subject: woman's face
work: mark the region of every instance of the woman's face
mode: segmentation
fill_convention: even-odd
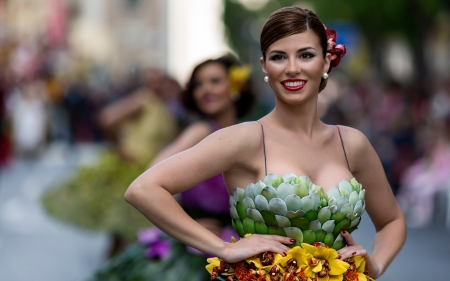
[[[278,98],[287,103],[292,104],[298,104],[313,97],[317,97],[322,76],[328,70],[330,62],[330,53],[324,59],[319,39],[315,33],[308,29],[307,31],[286,37],[279,40],[270,45],[266,52],[266,60],[261,59],[262,68],[264,73],[269,77],[269,81]]]
[[[194,79],[195,85],[193,95],[196,104],[198,108],[204,115],[211,116],[217,115],[230,108],[234,105],[230,97],[230,84],[227,71],[225,67],[217,63],[209,63],[199,68]]]

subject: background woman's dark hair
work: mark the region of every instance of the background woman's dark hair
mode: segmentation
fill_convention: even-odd
[[[284,7],[272,13],[264,24],[260,38],[260,47],[264,61],[266,58],[266,52],[269,46],[280,39],[309,30],[313,31],[319,37],[319,42],[322,48],[323,55],[325,58],[327,46],[327,38],[324,26],[316,14],[307,9],[293,6],[294,7]],[[322,78],[319,88],[319,92],[323,90],[327,84],[327,80]]]
[[[195,77],[198,71],[204,66],[208,64],[218,64],[224,67],[228,73],[229,68],[233,65],[241,65],[238,61],[231,56],[224,56],[219,58],[206,60],[195,67],[187,84],[186,87],[181,94],[181,100],[184,106],[189,110],[201,115],[203,115],[201,111],[198,108],[193,97],[194,93],[195,85]],[[242,117],[250,111],[252,107],[255,97],[252,84],[249,78],[243,90],[240,93],[240,97],[235,103],[237,110],[237,114],[239,118]]]

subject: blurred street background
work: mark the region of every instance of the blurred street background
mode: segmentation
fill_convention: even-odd
[[[253,68],[251,77],[256,87],[257,103],[250,115],[241,121],[258,119],[274,108],[273,92],[264,81],[259,62],[259,36],[265,20],[271,12],[284,6],[296,5],[312,9],[327,26],[337,30],[337,42],[347,46],[347,54],[338,68],[334,68],[326,88],[319,96],[319,115],[325,123],[351,126],[363,132],[369,139],[380,157],[393,190],[407,218],[409,233],[405,248],[380,280],[444,280],[448,278],[445,269],[450,262],[450,2],[445,0],[349,1],[235,0],[0,0],[0,281],[83,281],[91,277],[106,260],[135,240],[136,229],[148,226],[138,213],[127,206],[103,201],[112,193],[121,201],[125,190],[134,177],[142,172],[148,160],[193,119],[182,107],[178,98],[194,66],[203,60],[231,53]],[[132,106],[113,111],[111,105],[130,97],[138,104],[152,106],[160,103],[170,118],[132,126],[137,116],[125,114]],[[354,236],[369,250],[375,233],[367,216]],[[140,128],[151,130],[157,128],[160,137],[142,148],[138,141],[148,136]],[[98,220],[111,205],[115,212],[100,226]],[[155,100],[140,99],[142,90],[154,93]],[[133,167],[124,172],[119,166],[124,162]],[[79,203],[68,204],[76,201],[89,200],[91,208]],[[55,201],[66,202],[66,208],[54,207]],[[72,193],[57,193],[64,188]],[[99,171],[110,171],[101,176]]]

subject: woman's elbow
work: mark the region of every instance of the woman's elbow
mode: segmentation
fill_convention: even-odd
[[[124,195],[124,197],[125,201],[132,205],[134,205],[134,203],[139,196],[138,195],[140,188],[140,184],[135,181],[129,186]]]

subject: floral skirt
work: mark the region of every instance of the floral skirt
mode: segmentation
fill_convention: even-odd
[[[190,281],[206,281],[211,279],[205,269],[206,261],[204,255],[192,253],[184,244],[167,237],[166,241],[170,241],[170,247],[167,255],[153,255],[153,258],[149,258],[149,247],[138,242],[134,244],[125,251],[106,262],[88,281],[173,281],[177,280]],[[153,249],[157,252],[159,250]]]
[[[220,281],[321,281],[325,280],[332,281],[374,281],[365,271],[365,261],[363,257],[359,256],[350,257],[344,261],[339,259],[337,251],[319,242],[317,242],[312,245],[304,243],[291,249],[284,256],[270,252],[266,252],[237,263],[228,263],[218,258],[212,258],[208,259],[209,264],[206,268],[210,274],[211,280]]]

